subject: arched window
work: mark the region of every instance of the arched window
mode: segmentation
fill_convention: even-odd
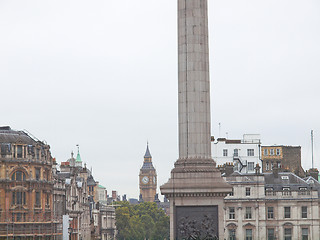
[[[12,204],[15,205],[25,205],[26,203],[26,192],[18,191],[14,191],[16,192],[12,192]]]
[[[15,181],[22,181],[26,180],[26,176],[24,172],[21,171],[17,171],[13,173],[11,179]]]

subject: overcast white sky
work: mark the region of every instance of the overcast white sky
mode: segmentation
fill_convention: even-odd
[[[54,0],[0,0],[0,125],[8,125],[17,130],[26,129],[41,140],[46,140],[51,146],[52,155],[60,162],[68,159],[72,150],[76,151],[76,144],[80,144],[82,160],[93,168],[94,177],[110,191],[117,190],[122,195],[126,193],[130,197],[139,197],[138,176],[148,140],[158,176],[159,186],[167,181],[174,163],[178,156],[177,140],[177,49],[176,0]],[[311,164],[310,129],[315,130],[315,166],[320,168],[320,93],[320,0],[209,0],[210,55],[212,98],[212,135],[218,136],[218,123],[221,122],[221,137],[227,132],[230,139],[240,139],[244,133],[261,133],[263,144],[302,145],[303,167],[309,168]]]

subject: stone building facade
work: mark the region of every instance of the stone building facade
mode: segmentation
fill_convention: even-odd
[[[115,239],[116,233],[116,227],[115,222],[116,224],[115,208],[104,204],[99,204],[99,218],[100,234],[101,240],[110,240]]]
[[[278,172],[278,169],[274,168],[273,172],[260,174],[258,170],[256,174],[243,174],[235,172],[229,176],[225,177],[226,181],[233,186],[233,192],[225,198],[225,239],[229,240],[240,239],[253,240],[251,239],[268,240],[282,239],[289,240],[296,240],[319,239],[320,222],[319,217],[319,204],[318,189],[313,186],[314,182],[308,181],[303,179],[291,172]]]
[[[57,239],[61,234],[58,229],[58,221],[54,218],[53,209],[53,197],[54,185],[52,175],[52,168],[55,162],[50,153],[50,146],[43,142],[36,139],[24,131],[17,131],[13,130],[9,127],[0,127],[0,142],[1,146],[0,151],[0,239],[6,239],[14,237],[16,239]]]
[[[71,153],[71,158],[66,161],[61,163],[59,172],[55,168],[55,193],[54,198],[57,200],[54,205],[55,212],[59,220],[62,221],[62,215],[69,215],[69,240],[110,239],[114,239],[116,234],[115,219],[115,209],[110,206],[106,206],[106,188],[102,186],[96,181],[92,175],[92,170],[87,169],[86,164],[83,168],[79,150],[76,159]]]
[[[62,162],[60,166],[60,172],[57,172],[56,177],[56,188],[58,188],[58,184],[63,180],[65,192],[65,211],[62,215],[68,215],[70,220],[69,223],[69,239],[72,240],[91,239],[91,221],[90,206],[88,190],[87,183],[88,178],[90,174],[88,169],[86,167],[82,167],[82,164],[79,151],[78,152],[76,160],[72,154],[70,159],[65,162]],[[55,204],[61,204],[58,202]]]
[[[262,146],[261,149],[262,154],[261,156],[262,164],[262,168],[263,172],[272,172],[273,167],[284,170],[292,172],[301,177],[304,177],[305,175],[304,171],[301,165],[301,146],[292,146],[274,145],[271,146]]]

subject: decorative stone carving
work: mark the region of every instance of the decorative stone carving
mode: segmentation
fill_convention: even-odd
[[[195,206],[193,207],[189,206],[187,207],[177,207],[177,219],[176,223],[177,231],[177,240],[191,240],[195,239],[200,240],[215,240],[219,239],[218,236],[218,206]]]

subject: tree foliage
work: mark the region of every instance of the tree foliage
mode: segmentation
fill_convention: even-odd
[[[118,207],[116,209],[116,224],[118,233],[116,238],[119,240],[160,240],[169,239],[169,217],[165,215],[164,211],[162,209],[158,209],[156,203],[146,202],[135,205],[131,205],[127,202],[117,202]]]

